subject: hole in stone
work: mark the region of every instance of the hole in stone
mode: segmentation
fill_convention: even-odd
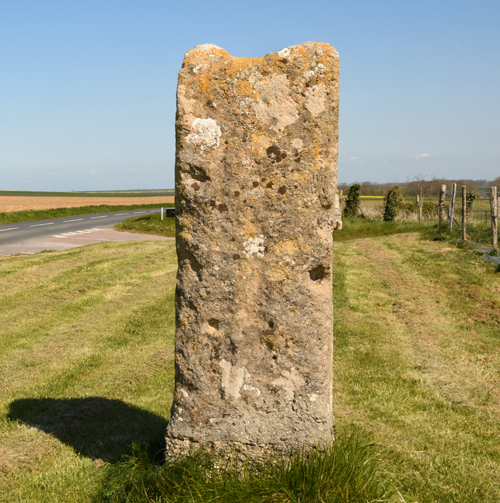
[[[211,179],[210,178],[208,175],[208,174],[201,172],[203,173],[197,172],[199,173],[191,173],[191,177],[200,182],[202,182],[202,183],[207,181]],[[200,168],[196,168],[194,169],[198,169]]]
[[[234,254],[233,257],[234,260],[238,260],[240,259],[240,255],[238,254]]]
[[[281,186],[278,190],[279,194],[283,194],[282,195],[286,193],[286,188],[285,186]]]
[[[274,329],[274,321],[270,320],[268,323],[269,327],[272,329]]]
[[[273,355],[272,358],[273,360],[277,360],[278,358],[278,356],[277,355]]]
[[[191,187],[196,191],[200,190],[200,185],[196,182],[192,184]]]
[[[309,271],[309,273],[311,280],[316,281],[320,281],[325,277],[327,273],[327,270],[323,265],[319,265],[313,269]]]
[[[241,194],[240,193],[239,191],[235,191],[234,194],[235,197],[237,197]]]
[[[255,181],[253,183],[254,188],[255,186],[256,188],[259,184],[259,182]]]
[[[209,325],[216,330],[219,330],[219,321],[215,319],[210,319],[208,322]]]
[[[226,204],[224,203],[222,203],[218,205],[218,209],[220,212],[224,212],[228,211],[228,208]]]
[[[268,188],[272,188],[273,186],[273,182],[271,181],[265,186]]]

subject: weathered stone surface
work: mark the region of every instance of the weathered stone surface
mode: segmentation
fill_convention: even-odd
[[[275,447],[280,451],[332,440],[332,304],[331,255],[338,144],[338,54],[329,44],[307,43],[254,59],[235,58],[214,45],[200,45],[186,54],[178,82],[176,133],[177,142],[176,175],[177,249],[179,264],[176,297],[176,388],[167,434],[167,450],[170,454],[194,444],[210,442],[219,450],[236,445],[253,456]]]

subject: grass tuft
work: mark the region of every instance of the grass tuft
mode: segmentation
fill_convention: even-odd
[[[109,503],[186,502],[248,503],[323,502],[377,502],[388,501],[393,494],[392,477],[384,469],[384,461],[380,450],[372,441],[371,437],[358,428],[353,428],[346,435],[339,435],[338,439],[325,449],[316,448],[308,453],[296,452],[287,459],[270,459],[255,466],[238,469],[234,457],[226,460],[221,468],[219,458],[205,449],[200,449],[183,458],[179,457],[160,466],[154,463],[147,449],[137,449],[121,463],[103,467],[103,488],[98,500]]]

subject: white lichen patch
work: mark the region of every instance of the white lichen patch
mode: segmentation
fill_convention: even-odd
[[[244,386],[246,381],[250,376],[245,367],[234,366],[229,362],[224,359],[222,359],[219,364],[222,370],[222,375],[221,386],[225,398],[230,398],[237,399],[241,398],[240,390]]]
[[[260,396],[261,392],[258,388],[250,386],[250,385],[245,384],[243,387],[244,392],[245,391],[254,392],[256,393],[256,397]]]
[[[293,140],[292,145],[293,147],[300,151],[303,147],[303,140],[299,138]]]
[[[261,236],[253,237],[249,238],[248,240],[244,242],[244,252],[247,257],[254,256],[258,258],[263,258],[265,250],[264,241],[264,236],[260,235]]]
[[[318,115],[325,110],[325,104],[327,97],[326,90],[323,84],[313,86],[311,90],[307,93],[307,97],[306,108],[310,111],[312,116],[314,117]]]
[[[201,64],[198,65],[193,68],[193,72],[196,74],[203,68]]]
[[[283,50],[278,51],[278,55],[282,57],[286,57],[290,55],[290,51],[291,52],[289,47],[285,48],[281,49]]]
[[[219,125],[217,125],[216,121],[210,118],[205,119],[197,118],[192,125],[193,133],[189,134],[187,138],[187,143],[190,143],[200,147],[202,151],[209,147],[216,148],[219,146],[219,142],[221,135],[221,129]]]
[[[319,63],[318,64],[313,66],[313,68],[306,73],[306,75],[309,79],[310,78],[317,74],[322,74],[326,68],[323,64]]]

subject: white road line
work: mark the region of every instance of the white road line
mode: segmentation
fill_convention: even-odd
[[[49,223],[38,224],[30,225],[30,227],[44,226],[48,225],[52,225],[55,223],[53,222]]]
[[[108,217],[108,215],[103,215],[105,216],[101,216],[91,217],[91,219],[104,218]]]
[[[144,213],[147,211],[137,211],[139,212],[134,212],[135,214],[140,213]]]
[[[0,232],[2,232],[12,230],[19,229],[19,227],[17,227],[13,228],[1,229]]]
[[[120,214],[116,214],[113,216],[121,216],[129,214],[127,213],[124,213]]]
[[[63,221],[63,223],[67,223],[72,222],[85,220],[83,218],[81,219],[76,219],[67,221]]]
[[[52,237],[57,238],[62,238],[66,237],[77,236],[86,233],[91,233],[96,231],[105,230],[102,228],[93,228],[89,229],[72,232],[69,232],[57,235],[52,235]]]

